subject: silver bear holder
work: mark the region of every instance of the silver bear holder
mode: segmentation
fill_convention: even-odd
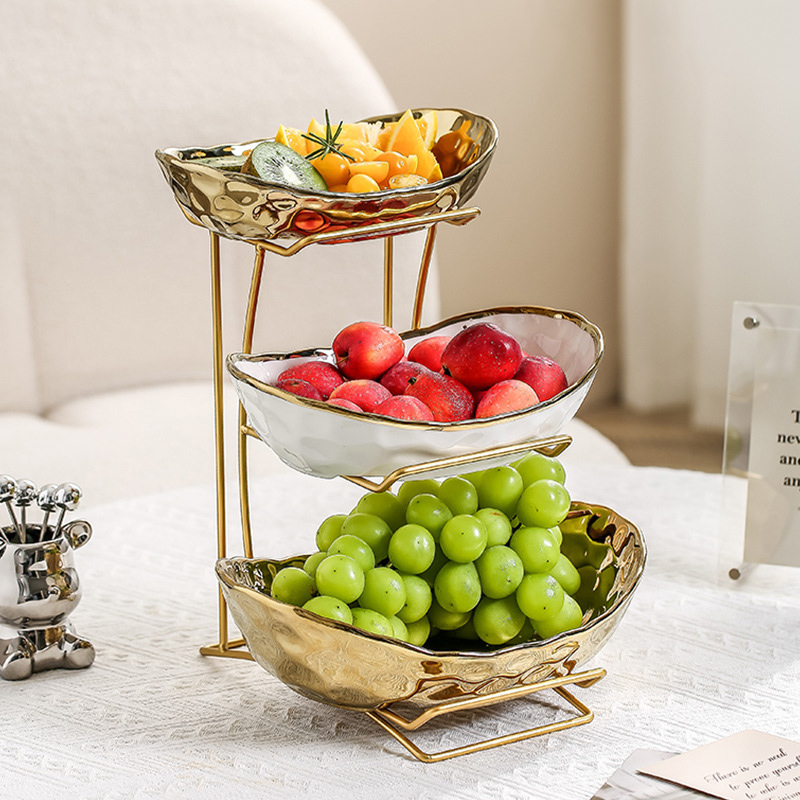
[[[37,672],[58,668],[79,669],[89,667],[95,659],[95,650],[91,643],[76,634],[68,618],[80,600],[81,592],[77,571],[74,566],[73,551],[88,543],[92,533],[90,524],[82,519],[64,523],[65,513],[76,508],[81,496],[80,489],[73,484],[48,484],[38,489],[29,481],[15,479],[7,475],[0,475],[0,502],[6,506],[13,525],[0,528],[0,677],[7,680],[22,680]],[[27,509],[34,501],[44,513],[41,524],[27,523]],[[58,512],[53,524],[47,524],[52,512]]]

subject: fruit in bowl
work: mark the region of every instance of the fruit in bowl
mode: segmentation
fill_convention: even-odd
[[[456,316],[429,327],[400,333],[405,353],[376,380],[360,378],[363,387],[377,393],[374,383],[386,390],[383,401],[392,396],[413,396],[429,408],[435,419],[406,419],[374,413],[380,403],[371,403],[371,411],[366,411],[348,386],[356,381],[344,379],[325,403],[289,393],[275,386],[285,370],[307,364],[325,363],[336,370],[337,357],[332,349],[318,348],[296,352],[255,355],[236,353],[227,356],[227,367],[246,412],[251,427],[289,466],[317,477],[387,475],[402,467],[524,442],[557,434],[579,408],[594,378],[603,354],[602,334],[596,326],[573,312],[531,306],[514,308],[497,308]],[[518,397],[526,391],[502,392],[496,403],[487,401],[492,416],[474,416],[485,389],[470,390],[443,369],[437,372],[420,363],[408,360],[415,348],[429,338],[452,340],[462,331],[478,324],[492,324],[516,341],[527,357],[544,357],[558,364],[568,386],[550,398],[520,409]],[[342,397],[360,408],[342,407]]]
[[[478,646],[497,646],[549,638],[575,628],[604,609],[607,599],[597,597],[598,587],[611,591],[614,557],[609,545],[597,545],[589,559],[583,540],[565,522],[571,506],[563,468],[556,459],[533,451],[514,464],[439,480],[413,480],[403,483],[399,493],[365,494],[350,514],[336,514],[323,521],[316,533],[317,551],[304,559],[302,569],[288,565],[277,572],[268,591],[273,598],[368,631],[434,649],[452,649],[451,637]]]
[[[220,559],[216,574],[234,619],[257,663],[302,695],[337,706],[368,710],[402,700],[425,706],[464,697],[488,694],[570,672],[598,653],[621,620],[644,569],[647,548],[636,526],[604,506],[569,501],[558,463],[532,452],[513,467],[523,485],[515,501],[490,474],[405,481],[395,493],[367,493],[351,512],[330,516],[319,524],[316,535],[317,552],[276,561],[256,558]],[[480,491],[495,490],[494,503],[518,506],[526,524],[491,507],[478,508]],[[525,495],[543,492],[552,498],[549,517],[530,518],[540,504]]]
[[[327,127],[313,121],[304,132],[282,125],[274,138],[210,146],[157,149],[156,159],[181,208],[190,220],[228,238],[249,241],[296,240],[322,233],[338,234],[325,241],[354,241],[360,228],[377,222],[409,220],[463,208],[477,190],[494,155],[498,138],[497,128],[490,119],[462,109],[418,108],[344,124],[329,151],[313,139],[314,135],[327,142]],[[314,150],[321,150],[317,157],[309,158]]]
[[[346,399],[361,411],[403,419],[448,422],[496,416],[533,407],[541,400],[532,387],[533,380],[547,392],[547,400],[569,387],[563,369],[552,359],[523,357],[523,351],[517,339],[492,323],[480,322],[467,326],[452,336],[436,336],[434,345],[425,349],[426,340],[417,343],[407,355],[401,336],[391,327],[370,321],[349,324],[336,334],[331,347],[336,364],[321,360],[290,367],[279,374],[272,386],[294,395],[319,400]],[[436,371],[410,359],[413,354],[440,368]]]

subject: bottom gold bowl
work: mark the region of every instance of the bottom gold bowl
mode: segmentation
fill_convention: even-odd
[[[347,624],[325,619],[305,610],[275,600],[267,594],[273,577],[282,566],[303,564],[304,555],[282,560],[234,558],[218,560],[216,569],[225,599],[255,661],[271,674],[302,695],[334,706],[369,711],[402,701],[427,706],[469,696],[484,696],[517,686],[529,685],[571,673],[577,666],[593,657],[603,646],[620,622],[644,569],[646,545],[637,527],[606,507],[574,502],[569,516],[562,526],[565,542],[583,563],[584,579],[577,598],[584,612],[582,627],[548,639],[492,649],[453,650],[465,643],[449,639],[420,647],[364,631]]]

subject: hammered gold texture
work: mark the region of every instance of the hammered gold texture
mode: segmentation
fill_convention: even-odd
[[[414,219],[462,207],[476,192],[493,157],[498,137],[496,126],[487,118],[460,109],[413,109],[415,114],[437,110],[440,132],[456,130],[464,123],[469,123],[468,132],[476,145],[472,159],[456,174],[422,187],[381,191],[365,194],[315,192],[270,183],[252,175],[221,170],[197,160],[199,156],[207,156],[245,153],[264,139],[209,147],[167,148],[157,150],[155,156],[177,202],[190,220],[226,238],[254,242],[278,240],[297,240],[311,234],[342,231],[337,241],[348,241],[360,226],[400,219]],[[363,120],[369,122],[398,120],[401,113]]]
[[[642,574],[646,558],[646,544],[637,527],[606,507],[573,503],[575,512],[584,513],[590,539],[610,545],[614,552],[615,579],[607,607],[585,608],[583,627],[543,641],[535,641],[501,649],[464,652],[434,650],[367,633],[352,626],[323,618],[299,608],[279,602],[267,595],[273,575],[283,566],[301,564],[303,555],[280,561],[240,558],[220,559],[217,564],[217,575],[231,613],[257,663],[296,692],[313,699],[344,708],[372,710],[403,700],[424,706],[456,698],[491,694],[514,686],[533,683],[568,673],[597,654],[619,624]]]

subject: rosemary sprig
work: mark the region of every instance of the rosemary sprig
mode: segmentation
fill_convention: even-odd
[[[324,138],[314,133],[303,133],[302,136],[313,143],[319,145],[317,149],[313,151],[305,157],[309,160],[313,160],[317,158],[321,158],[330,153],[336,153],[351,161],[356,159],[341,150],[341,145],[337,144],[337,139],[341,132],[343,127],[343,122],[340,121],[334,133],[330,123],[328,109],[325,110],[326,128]]]

